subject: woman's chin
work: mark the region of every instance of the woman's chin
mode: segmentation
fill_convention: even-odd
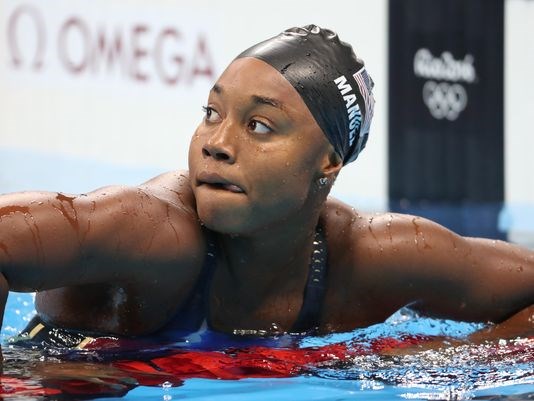
[[[238,235],[247,232],[247,228],[248,224],[244,215],[244,213],[240,213],[234,210],[224,210],[221,208],[214,209],[210,208],[198,208],[198,215],[202,225],[211,230],[223,234]]]

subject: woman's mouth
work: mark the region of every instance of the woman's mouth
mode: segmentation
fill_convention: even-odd
[[[212,189],[217,190],[223,190],[228,191],[234,193],[245,193],[244,189],[239,185],[229,180],[222,177],[215,173],[200,173],[197,178],[197,186],[206,186]]]
[[[244,193],[244,191],[238,186],[234,184],[213,183],[204,183],[204,185],[208,185],[214,189],[225,190],[236,193]]]

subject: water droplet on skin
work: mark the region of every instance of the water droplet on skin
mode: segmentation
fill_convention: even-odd
[[[519,266],[517,269],[517,272],[523,272],[523,266]]]
[[[380,245],[381,250],[383,250],[381,245],[379,243],[378,239],[375,234],[372,228],[372,224],[374,217],[370,217],[368,221],[369,221],[368,229],[374,239],[378,245]]]
[[[426,240],[424,234],[420,228],[419,224],[416,223],[416,220],[420,219],[418,217],[414,217],[412,220],[413,226],[414,224],[415,234],[415,244],[418,245],[418,237],[421,237],[423,245],[423,249],[431,249],[432,247],[426,243]]]
[[[387,229],[389,236],[390,242],[392,242],[393,241],[392,236],[391,228],[393,219],[393,215],[391,214],[389,214],[389,218],[387,224],[386,222]]]

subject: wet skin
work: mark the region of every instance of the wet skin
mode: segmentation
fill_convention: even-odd
[[[379,322],[407,303],[430,315],[464,320],[501,321],[534,302],[534,252],[507,243],[461,237],[430,221],[413,216],[389,214],[365,215],[327,195],[342,165],[296,91],[275,69],[256,59],[244,58],[231,63],[209,94],[205,117],[192,137],[189,155],[189,172],[168,172],[137,187],[110,187],[73,197],[52,193],[23,193],[0,196],[0,288],[5,299],[8,288],[17,291],[38,291],[36,306],[44,320],[56,325],[95,332],[135,335],[152,333],[164,327],[183,304],[198,278],[207,250],[207,238],[200,222],[215,233],[222,250],[210,288],[210,319],[214,330],[254,329],[271,330],[273,322],[280,331],[290,330],[300,310],[316,224],[325,228],[329,255],[326,298],[321,310],[320,329],[324,332],[349,330]],[[320,177],[330,178],[328,186],[317,185]]]

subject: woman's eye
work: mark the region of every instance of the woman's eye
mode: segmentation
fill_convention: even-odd
[[[205,116],[206,121],[211,122],[216,122],[220,121],[221,118],[217,111],[211,107],[209,106],[204,106],[203,109]]]
[[[272,130],[269,126],[256,120],[251,120],[249,124],[249,129],[254,132],[260,134],[267,134],[273,131]]]

